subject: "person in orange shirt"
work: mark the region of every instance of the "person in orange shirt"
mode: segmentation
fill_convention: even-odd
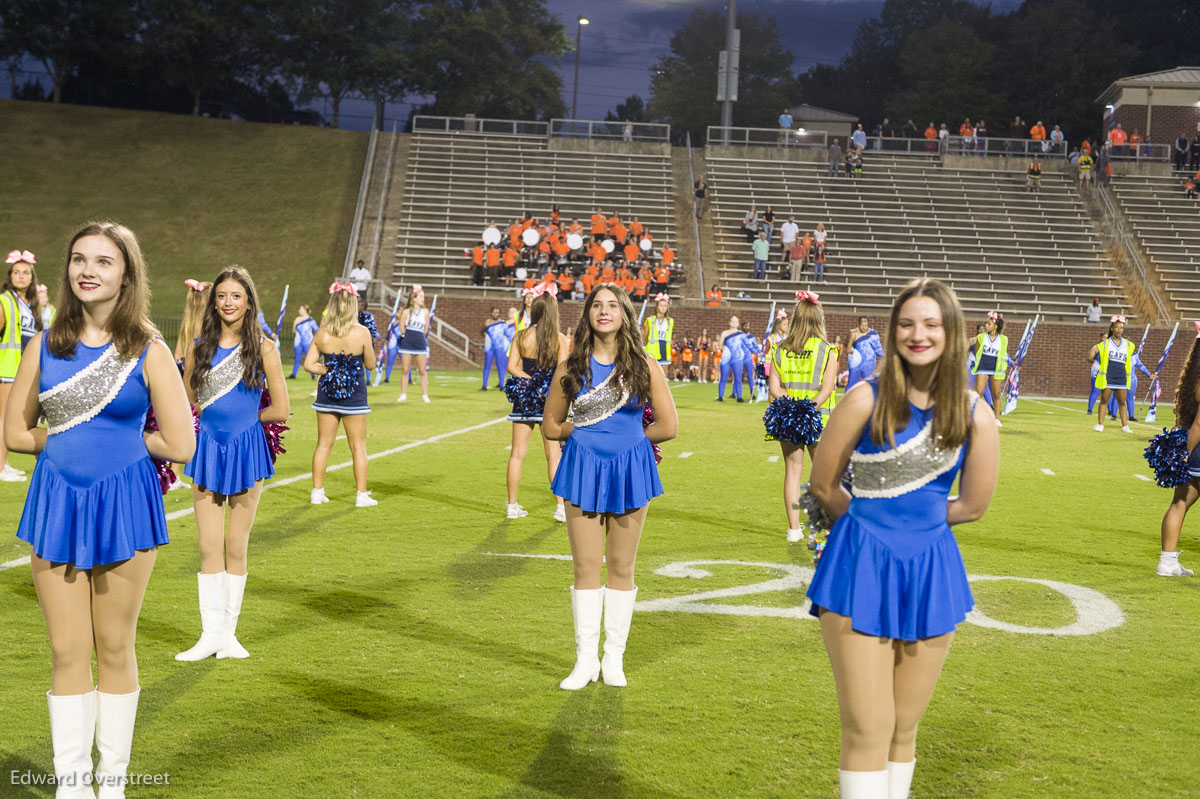
[[[683,377],[683,382],[690,382],[695,373],[693,364],[694,356],[693,342],[689,339],[685,339],[683,346],[680,352],[680,361],[682,365]]]
[[[557,257],[565,257],[571,252],[570,249],[561,237],[556,237],[555,241],[552,245],[552,250]]]
[[[595,275],[592,271],[593,267],[589,267],[589,269],[582,274],[581,279],[584,288],[585,294],[590,294],[595,282]]]
[[[544,238],[543,238],[538,241],[537,249],[539,253],[548,257],[551,250],[549,242]]]
[[[600,267],[594,262],[587,266],[585,273],[592,278],[593,282],[599,278]]]
[[[619,245],[625,245],[628,235],[628,231],[625,225],[618,218],[614,216],[608,227],[609,234]]]
[[[637,277],[646,281],[647,287],[653,281],[653,273],[648,262],[643,261],[640,264]]]
[[[501,254],[498,248],[494,245],[488,245],[485,255],[485,260],[487,279],[488,285],[497,285],[497,277],[501,259]]]
[[[616,281],[616,272],[610,261],[605,261],[601,270],[600,277],[602,283],[611,283]]]
[[[636,281],[635,280],[628,270],[624,270],[624,275],[618,282],[627,294],[633,294],[636,287]]]
[[[706,377],[705,382],[715,383],[718,380],[720,372],[720,366],[722,353],[720,349],[717,349],[712,352],[711,359],[711,365],[709,373]]]
[[[1030,138],[1035,141],[1044,142],[1047,137],[1047,133],[1042,122],[1039,120],[1029,131]]]
[[[634,286],[633,295],[636,300],[646,300],[647,292],[649,285],[649,281],[640,276],[632,281]]]
[[[515,248],[519,248],[520,244],[520,237],[523,230],[520,220],[514,220],[512,224],[508,227],[508,233],[511,245]]]
[[[505,249],[502,255],[502,272],[505,287],[512,287],[515,269],[519,254],[516,249],[510,247]]]
[[[811,257],[813,240],[810,234],[807,232],[801,237],[800,244],[802,252],[802,257],[801,272],[805,271]]]
[[[716,283],[711,288],[706,294],[706,301],[705,305],[708,307],[717,307],[721,305],[723,300],[723,296]]]
[[[670,267],[665,265],[661,265],[654,270],[655,284],[655,289],[656,293],[667,293],[670,280]]]
[[[482,285],[485,251],[483,242],[479,241],[475,247],[471,250],[472,267],[472,281],[473,285]]]
[[[631,240],[624,248],[624,253],[626,261],[631,264],[637,262],[640,252],[638,245]]]
[[[636,215],[628,226],[628,231],[636,238],[640,238],[644,227]]]
[[[557,288],[557,274],[550,268],[542,277],[540,282],[546,284],[547,289],[552,286]]]
[[[560,214],[559,207],[557,204],[553,204],[550,214],[551,222],[555,224],[556,226],[560,219]]]
[[[605,216],[599,207],[590,218],[591,226],[591,232],[594,240],[598,240],[606,235],[607,228]]]
[[[523,230],[529,229],[533,224],[534,226],[535,221],[528,212],[524,212],[520,221]]]
[[[538,277],[530,276],[525,280],[523,284],[523,288],[525,292],[532,292],[539,282]]]
[[[559,295],[560,298],[569,298],[571,292],[574,286],[574,279],[569,270],[564,268],[558,277]]]
[[[660,256],[662,265],[669,267],[673,265],[675,256],[674,250],[670,246],[666,246],[661,249]]]

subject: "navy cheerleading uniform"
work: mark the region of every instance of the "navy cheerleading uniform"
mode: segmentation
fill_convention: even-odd
[[[429,356],[429,348],[427,339],[428,317],[428,311],[424,307],[410,311],[403,335],[398,347],[398,352],[404,354]]]
[[[522,370],[530,376],[528,380],[509,376],[504,388],[513,405],[513,410],[507,418],[515,422],[540,423],[543,419],[544,407],[554,369],[542,369],[538,367],[537,359],[522,356]]]
[[[323,354],[323,362],[328,371],[318,380],[317,399],[311,406],[316,412],[336,414],[340,416],[369,414],[371,410],[367,398],[367,380],[363,362],[363,355],[348,355],[344,354]]]

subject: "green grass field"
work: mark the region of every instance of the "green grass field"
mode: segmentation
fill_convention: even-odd
[[[148,262],[154,290],[153,311],[157,317],[182,316],[185,278],[211,280],[226,265],[238,262],[254,275],[267,317],[274,322],[286,283],[291,285],[290,310],[302,302],[323,304],[330,279],[341,274],[367,146],[366,134],[309,127],[243,123],[159,113],[0,100],[0,155],[7,202],[0,204],[0,247],[33,250],[38,257],[39,278],[56,292],[70,235],[89,219],[110,218],[123,222],[137,234]]]
[[[627,689],[596,684],[572,694],[556,687],[575,661],[569,605],[570,563],[552,557],[569,553],[564,526],[554,523],[540,449],[527,460],[521,499],[532,515],[514,522],[504,519],[504,470],[511,433],[501,392],[478,393],[478,373],[435,373],[432,405],[395,403],[396,385],[372,389],[369,445],[370,479],[379,507],[355,510],[350,469],[330,473],[327,506],[309,506],[307,474],[316,430],[305,381],[290,382],[295,413],[275,484],[264,493],[251,543],[249,584],[238,634],[252,658],[181,664],[172,659],[198,636],[196,534],[186,491],[167,496],[173,544],[163,548],[141,613],[138,653],[144,690],[130,773],[170,773],[171,787],[130,788],[129,797],[631,797],[835,797],[839,733],[833,681],[815,621],[798,617],[810,552],[785,542],[777,445],[762,442],[761,406],[714,404],[711,386],[675,385],[681,436],[665,445],[661,474],[667,494],[652,504],[639,554],[639,601],[626,657]],[[986,518],[957,531],[970,574],[1056,581],[1094,591],[1082,617],[1063,593],[1045,584],[1006,580],[973,583],[979,610],[995,621],[1030,629],[1122,623],[1091,635],[1050,635],[963,624],[919,734],[913,797],[1196,797],[1200,580],[1155,577],[1159,521],[1169,493],[1134,475],[1150,474],[1139,453],[1152,428],[1136,424],[1137,436],[1094,433],[1078,402],[1024,400],[1001,430],[1001,482]],[[9,785],[11,771],[51,771],[45,695],[51,677],[48,642],[26,564],[0,571],[0,797],[51,796],[47,789]],[[23,484],[0,484],[1,564],[29,554],[13,535],[24,497]],[[1184,531],[1185,564],[1200,565],[1196,519]],[[675,601],[770,580],[780,581],[735,595]],[[15,465],[31,471],[32,458],[17,456]],[[332,462],[350,459],[341,441]]]

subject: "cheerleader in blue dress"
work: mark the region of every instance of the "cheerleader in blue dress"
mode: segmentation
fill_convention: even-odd
[[[316,402],[311,406],[317,415],[318,438],[312,461],[313,485],[310,498],[311,505],[329,502],[324,489],[324,480],[329,458],[340,424],[344,428],[351,453],[356,491],[355,507],[370,507],[378,504],[367,489],[366,415],[370,413],[367,397],[367,373],[377,365],[371,332],[358,321],[357,290],[353,284],[336,281],[330,286],[330,296],[321,325],[305,358],[304,368],[319,377]]]
[[[235,635],[247,580],[247,546],[264,482],[275,472],[263,424],[285,421],[289,414],[289,401],[279,350],[273,341],[263,336],[257,323],[258,299],[254,282],[246,269],[230,265],[213,280],[199,335],[186,357],[184,380],[200,421],[196,453],[184,472],[193,482],[193,500],[201,562],[197,580],[202,633],[195,646],[174,656],[177,661],[196,661],[215,655],[218,659],[250,657]],[[270,403],[261,408],[264,388],[269,390]]]
[[[574,569],[571,597],[577,656],[575,667],[559,686],[574,691],[603,676],[606,685],[625,686],[623,659],[637,592],[633,570],[649,501],[663,493],[652,446],[675,437],[677,429],[676,410],[663,372],[644,350],[632,304],[623,290],[614,284],[600,284],[588,294],[569,357],[556,369],[546,403],[543,429],[547,438],[565,441],[562,458],[551,489],[568,500],[567,524]],[[644,427],[643,408],[649,401],[655,421]],[[597,656],[602,622],[605,636],[603,661]],[[607,565],[607,585],[601,583],[602,563]]]
[[[170,349],[160,339],[148,316],[149,282],[137,238],[126,227],[110,222],[90,223],[71,238],[59,295],[61,309],[50,330],[36,335],[18,367],[3,433],[12,450],[38,455],[17,534],[31,545],[32,577],[47,626],[53,655],[52,690],[47,693],[58,797],[92,797],[92,743],[101,753],[94,780],[105,799],[123,798],[139,695],[135,640],[138,616],[159,546],[169,543],[159,478],[151,457],[178,462],[190,460],[196,443],[186,394]],[[147,414],[152,407],[158,424],[155,432],[145,430]],[[99,678],[94,685],[90,668],[94,650]],[[43,415],[49,428],[38,426]]]
[[[529,513],[517,501],[523,465],[535,425],[541,425],[550,378],[556,368],[566,357],[569,348],[567,338],[560,333],[556,285],[543,283],[534,289],[534,297],[530,310],[530,325],[517,333],[508,356],[507,367],[510,377],[505,391],[514,407],[508,418],[513,422],[512,439],[506,474],[507,499],[506,518],[513,519],[526,517]],[[542,428],[542,436],[550,481],[554,480],[562,449]],[[553,517],[555,521],[565,522],[567,516],[560,494]]]
[[[398,323],[404,334],[398,347],[401,358],[401,391],[398,401],[405,402],[410,372],[415,358],[420,380],[423,402],[429,403],[427,366],[429,353],[428,338],[431,320],[429,310],[425,307],[423,291],[421,285],[414,285],[410,293],[405,307],[401,312]]]
[[[938,281],[922,277],[905,286],[892,307],[880,376],[849,391],[833,412],[815,455],[810,491],[834,523],[808,592],[833,667],[842,722],[839,780],[844,799],[907,798],[914,771],[916,731],[947,654],[954,630],[974,605],[965,569],[951,526],[980,519],[990,502],[998,471],[998,435],[990,407],[968,391],[962,365],[966,358],[961,307],[951,289]],[[854,467],[848,491],[843,482],[848,464]],[[961,469],[958,497],[948,496]]]
[[[738,318],[734,315],[730,320],[730,327],[723,331],[718,338],[721,358],[720,363],[720,380],[717,401],[723,401],[726,387],[732,375],[733,381],[733,393],[739,403],[745,401],[742,396],[742,375],[744,355],[743,335],[741,331]]]

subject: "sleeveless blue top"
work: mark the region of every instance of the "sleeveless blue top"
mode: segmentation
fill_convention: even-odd
[[[119,390],[96,415],[58,433],[50,434],[33,471],[17,536],[30,544],[36,556],[53,563],[70,563],[80,570],[128,560],[137,552],[169,543],[159,477],[142,438],[151,397],[142,372],[146,355],[144,350]],[[50,390],[98,360],[110,346],[90,347],[78,342],[71,357],[61,358],[52,355],[43,336],[41,347],[39,393]]]
[[[239,379],[233,388],[203,408],[199,407],[205,397],[199,396],[197,406],[200,423],[195,457],[185,466],[184,474],[192,479],[194,484],[204,490],[223,495],[234,495],[252,488],[257,481],[272,477],[275,473],[264,429],[258,418],[263,389],[250,389],[241,379],[241,353],[235,348],[218,347],[212,359],[213,369],[230,357],[238,359],[226,368],[237,368]],[[206,377],[215,377],[213,370]]]

